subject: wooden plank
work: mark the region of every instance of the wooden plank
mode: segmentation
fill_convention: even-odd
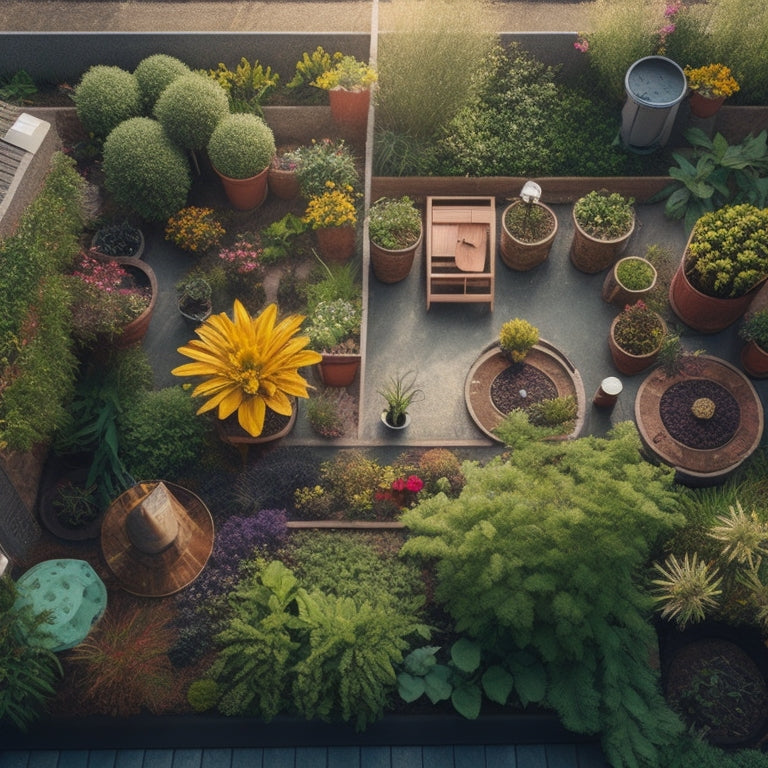
[[[360,748],[356,746],[329,746],[327,750],[328,766],[335,768],[360,768]],[[304,765],[297,760],[296,766]]]
[[[599,744],[597,743],[578,744],[576,748],[578,760],[578,768],[610,768],[609,764]]]
[[[263,748],[242,748],[233,750],[231,764],[232,768],[263,768]]]
[[[393,746],[391,749],[391,765],[395,768],[423,768],[422,757],[422,747],[418,746]]]
[[[128,749],[126,750],[119,750],[116,755],[115,762],[115,768],[142,768],[144,757],[144,750],[138,749]]]
[[[224,748],[215,748],[213,749],[205,749],[202,751],[201,764],[201,768],[231,768],[232,762],[232,750]]]
[[[522,745],[516,747],[517,753],[517,768],[547,768],[546,750],[544,745]]]
[[[486,745],[486,768],[518,768],[515,745]]]
[[[87,768],[89,754],[88,750],[64,750],[59,753],[58,768]]]
[[[423,768],[446,768],[454,765],[453,752],[453,747],[448,745],[441,746],[424,746],[422,753],[422,761]]]
[[[362,747],[360,753],[360,764],[361,768],[391,768],[394,764],[392,763],[391,750],[389,746],[374,746],[370,747]]]
[[[324,747],[297,747],[295,751],[295,765],[304,768],[325,768],[329,765],[328,754],[328,749]]]
[[[202,760],[202,749],[177,749],[173,751],[172,768],[200,768]]]
[[[462,745],[454,747],[454,768],[476,768],[479,766],[487,766],[486,762],[485,747],[481,745]]]
[[[578,764],[576,749],[575,744],[554,744],[550,745],[546,745],[546,756],[548,768],[575,768]]]
[[[34,751],[29,753],[29,758],[27,764],[27,768],[56,768],[58,763],[59,753],[53,750],[45,750],[41,751]]]
[[[262,768],[295,768],[295,748],[270,748],[263,749],[263,757]]]
[[[143,768],[172,768],[174,750],[170,749],[150,749],[145,751],[144,755]]]
[[[0,751],[0,768],[28,768],[28,764],[34,762],[34,756],[42,753],[36,752],[32,752],[24,750],[9,750],[7,751]],[[58,752],[51,752],[55,759],[58,759]],[[53,767],[55,768],[55,762]]]
[[[90,751],[88,761],[88,768],[114,768],[117,754],[116,750],[106,750],[94,750]]]

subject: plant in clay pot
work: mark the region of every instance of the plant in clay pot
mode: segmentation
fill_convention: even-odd
[[[306,330],[310,340],[310,347],[323,354],[318,367],[321,380],[328,387],[346,387],[352,383],[360,366],[360,329],[362,318],[362,307],[360,301],[346,298],[338,298],[330,300],[320,300],[312,310]]]
[[[210,316],[212,309],[212,288],[210,282],[204,277],[200,275],[189,275],[177,284],[177,299],[180,312],[184,318],[196,323],[202,322]]]
[[[371,90],[378,78],[377,70],[369,63],[358,61],[355,57],[346,55],[336,59],[332,68],[324,72],[315,79],[312,85],[328,91],[332,117],[342,130],[357,131],[364,129],[367,123],[371,94]]]
[[[574,238],[571,249],[571,261],[579,270],[589,273],[599,272],[609,267],[622,252],[633,232],[635,226],[634,199],[624,197],[618,193],[610,193],[605,190],[595,190],[578,199],[573,207],[572,215],[575,226]]]
[[[280,151],[273,158],[270,167],[268,177],[269,188],[271,192],[281,199],[290,200],[298,196],[300,189],[297,170],[301,161],[302,147]]]
[[[540,202],[541,186],[529,180],[523,187],[519,198],[514,200],[506,209],[502,216],[502,232],[500,252],[502,260],[508,267],[521,271],[528,271],[546,260],[557,233],[558,227],[557,217],[552,209]]]
[[[65,481],[57,488],[57,492],[52,502],[54,513],[61,524],[68,528],[75,529],[87,526],[98,517],[99,511],[95,497],[95,486],[83,487],[71,481]]]
[[[383,388],[377,391],[385,399],[386,407],[382,414],[382,420],[385,425],[391,428],[400,429],[406,427],[410,421],[408,410],[417,397],[424,393],[417,387],[416,374],[412,370],[402,374],[398,374],[391,378]]]
[[[371,264],[377,278],[383,282],[392,283],[404,279],[409,274],[415,254],[422,237],[422,228],[421,215],[410,197],[404,196],[398,198],[380,198],[369,209],[369,235],[371,250]]]
[[[356,241],[357,210],[351,186],[339,188],[332,182],[327,182],[325,191],[309,199],[303,220],[315,233],[318,245],[323,259],[327,262],[338,263],[347,261],[354,253]]]
[[[739,84],[732,75],[729,67],[719,63],[715,63],[696,68],[685,67],[684,71],[691,93],[690,105],[692,113],[699,117],[709,117],[716,113],[726,98],[732,95],[740,90]]]
[[[499,346],[513,363],[522,363],[530,351],[539,342],[539,330],[525,319],[515,318],[502,324],[499,335]]]
[[[666,325],[660,315],[651,309],[641,300],[633,305],[629,305],[616,317],[611,326],[609,341],[609,345],[614,363],[621,372],[630,375],[640,372],[655,362],[666,335]]]
[[[638,300],[644,300],[655,287],[657,279],[657,271],[655,267],[648,259],[636,256],[628,256],[620,259],[606,276],[602,290],[602,297],[606,302],[621,306],[634,303]]]
[[[756,378],[768,377],[768,309],[761,309],[748,315],[739,330],[739,336],[745,343],[741,351],[741,361],[746,373]]]
[[[335,140],[326,138],[319,140],[313,140],[310,146],[300,148],[299,162],[296,169],[301,193],[306,199],[322,194],[326,189],[327,182],[331,182],[339,189],[355,188],[360,180],[354,155],[343,139]]]
[[[127,257],[140,258],[144,249],[144,237],[142,232],[139,228],[132,225],[127,221],[119,223],[106,225],[98,229],[93,238],[91,245],[101,253],[110,257]]]

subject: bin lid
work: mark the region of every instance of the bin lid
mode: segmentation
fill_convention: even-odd
[[[670,59],[660,56],[649,56],[634,62],[627,71],[625,78],[625,86],[628,96],[641,105],[656,108],[668,108],[676,105],[683,99],[687,91],[687,81],[684,73],[680,66]]]

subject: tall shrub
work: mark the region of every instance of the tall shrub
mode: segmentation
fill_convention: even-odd
[[[438,495],[405,512],[402,519],[413,535],[402,551],[436,563],[436,596],[454,617],[457,631],[471,634],[488,650],[513,659],[522,652],[533,654],[547,671],[547,704],[557,711],[567,728],[578,732],[601,733],[604,747],[613,766],[658,765],[658,751],[675,740],[682,727],[659,693],[658,675],[647,662],[656,637],[649,620],[650,599],[635,581],[636,571],[648,561],[652,549],[678,522],[671,470],[650,465],[641,459],[639,438],[632,423],[620,424],[608,439],[586,438],[568,443],[528,442],[515,449],[508,461],[498,460],[485,467],[466,466],[467,483],[457,501]]]
[[[121,122],[141,114],[141,109],[138,82],[132,73],[115,66],[97,65],[89,69],[75,88],[73,96],[78,117],[86,130],[103,139]]]
[[[147,221],[163,221],[184,207],[191,184],[189,164],[182,150],[172,142],[158,122],[147,117],[137,117],[122,123],[108,136],[104,146],[103,164],[106,186],[119,202],[131,208]]]

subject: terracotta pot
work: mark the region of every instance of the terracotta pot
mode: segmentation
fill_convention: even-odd
[[[704,118],[710,117],[717,113],[725,101],[725,97],[712,98],[704,96],[697,91],[692,91],[689,98],[690,109],[692,114],[697,117]]]
[[[221,180],[228,199],[232,206],[238,210],[249,210],[259,207],[266,199],[268,192],[268,182],[269,168],[265,168],[262,172],[252,177],[244,179],[235,179],[225,176],[216,170]]]
[[[606,302],[622,308],[628,305],[632,305],[640,300],[644,300],[655,289],[657,282],[657,273],[655,267],[645,260],[639,257],[629,256],[618,260],[607,275],[603,284],[602,297]],[[621,264],[632,259],[644,261],[653,269],[653,278],[651,284],[646,288],[637,290],[631,289],[622,284],[618,276],[618,271]]]
[[[646,354],[641,355],[631,354],[618,345],[615,339],[615,329],[620,317],[618,315],[611,324],[608,339],[609,348],[614,365],[620,372],[626,375],[634,375],[645,370],[655,363],[663,343],[663,337],[654,351]],[[654,313],[663,327],[666,333],[666,325],[662,317],[656,313]]]
[[[279,198],[285,200],[291,200],[298,197],[300,189],[297,175],[295,170],[287,170],[270,168],[268,175],[268,185],[269,191]]]
[[[756,341],[747,341],[742,348],[740,356],[742,366],[747,374],[753,378],[768,378],[768,351],[764,350]]]
[[[323,353],[321,362],[317,364],[320,377],[325,386],[334,387],[345,387],[351,385],[357,375],[361,362],[361,354],[331,354]]]
[[[417,241],[412,245],[406,248],[398,250],[391,250],[383,248],[370,241],[370,255],[372,268],[377,279],[382,282],[389,284],[401,281],[409,276],[416,252],[421,244],[423,236],[423,227]]]
[[[370,89],[355,91],[351,91],[341,88],[336,88],[329,91],[329,100],[332,119],[343,131],[360,133],[366,129],[367,125],[371,94]]]
[[[501,259],[506,266],[516,271],[527,271],[534,268],[546,260],[558,231],[558,221],[555,212],[543,203],[537,202],[532,204],[543,209],[549,214],[553,227],[550,233],[544,238],[535,242],[529,242],[518,239],[509,230],[506,224],[507,214],[513,207],[526,204],[519,200],[514,202],[503,211],[502,218],[502,227],[500,247]]]
[[[326,263],[345,263],[352,257],[355,251],[356,239],[356,228],[351,226],[332,227],[316,229],[315,234],[321,257]]]
[[[596,238],[586,233],[579,224],[572,212],[574,227],[574,235],[570,252],[571,261],[576,268],[585,273],[596,273],[609,268],[624,251],[634,231],[636,222],[634,216],[631,228],[625,235],[614,239],[602,239]]]
[[[701,333],[717,333],[731,325],[744,315],[762,284],[757,285],[745,295],[733,298],[716,298],[703,293],[692,285],[685,272],[685,262],[686,258],[685,254],[670,284],[669,295],[670,305],[677,316],[689,327]]]
[[[112,342],[112,346],[123,349],[141,341],[147,333],[158,297],[158,284],[154,270],[145,262],[139,259],[127,257],[114,259],[129,272],[133,271],[141,273],[145,282],[149,284],[151,295],[149,305],[140,315],[126,325],[121,335]]]

